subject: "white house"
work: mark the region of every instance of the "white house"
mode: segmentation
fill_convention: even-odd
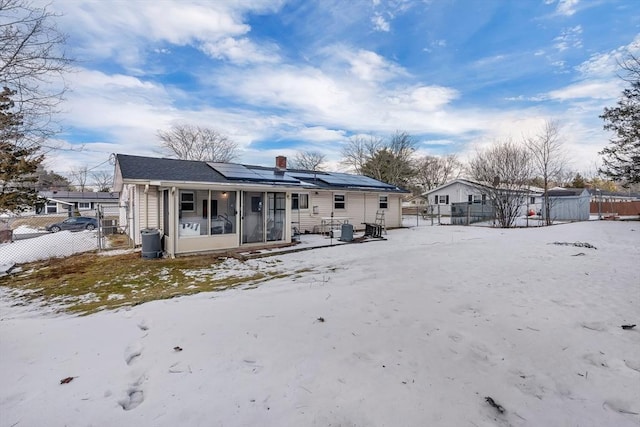
[[[36,214],[65,214],[77,211],[81,214],[94,214],[98,205],[117,208],[119,200],[119,194],[115,192],[99,192],[57,191],[42,191],[38,193],[41,198],[47,201],[36,207]]]
[[[486,203],[488,199],[488,194],[487,187],[479,183],[465,179],[459,178],[444,184],[434,189],[427,191],[422,195],[427,201],[428,205],[433,206],[433,213],[438,213],[446,216],[451,215],[451,203],[458,203],[466,202],[477,203]]]
[[[402,206],[404,209],[413,211],[415,214],[415,209],[418,209],[420,211],[424,210],[427,204],[427,200],[421,195],[415,196],[407,195],[409,196],[404,197],[402,202]]]
[[[447,216],[451,214],[451,204],[456,203],[483,204],[490,204],[491,187],[467,179],[459,178],[444,184],[423,194],[434,213]],[[542,205],[541,196],[542,190],[538,188],[530,187],[522,191],[522,198],[521,215],[525,215],[530,211],[535,213],[540,211]]]
[[[363,223],[375,222],[378,214],[384,213],[385,228],[402,227],[401,200],[407,191],[368,177],[341,173],[298,170],[287,170],[285,157],[276,157],[276,168],[246,165],[145,157],[117,154],[116,161],[114,187],[120,194],[121,215],[120,224],[125,225],[129,235],[138,244],[142,243],[141,229],[159,229],[162,237],[164,251],[171,255],[261,245],[277,245],[291,241],[295,233],[320,232],[329,224],[350,223],[356,229],[364,228]]]

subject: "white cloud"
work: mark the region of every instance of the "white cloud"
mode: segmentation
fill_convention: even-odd
[[[201,48],[206,54],[215,58],[228,60],[235,64],[262,63],[274,63],[280,60],[277,46],[258,46],[246,38],[237,39],[229,37],[218,41],[212,42],[205,42]]]
[[[388,61],[384,58],[374,52],[364,50],[360,50],[356,52],[352,52],[348,50],[343,50],[340,54],[344,59],[350,63],[350,72],[359,79],[365,81],[382,82],[401,75],[406,75],[406,72],[400,67]]]
[[[390,24],[382,15],[378,14],[377,14],[372,17],[372,22],[376,31],[389,32],[390,30]]]
[[[597,53],[592,55],[589,59],[576,67],[582,76],[600,78],[607,77],[611,78],[620,72],[620,63],[627,58],[629,53],[637,55],[640,50],[640,35],[637,35],[631,43],[608,52]]]
[[[562,100],[581,99],[587,98],[596,99],[612,99],[617,98],[621,90],[621,86],[619,82],[615,81],[586,81],[584,82],[576,83],[560,89],[551,91],[548,94],[550,99]]]
[[[581,33],[582,35],[582,29],[581,24],[570,28],[565,28],[560,35],[554,38],[554,46],[557,50],[561,52],[566,50],[570,48],[581,48],[582,46]]]
[[[580,0],[559,0],[556,10],[557,14],[568,16],[572,16],[576,11],[576,7]]]
[[[459,97],[459,93],[455,89],[438,86],[420,86],[411,88],[405,91],[398,91],[393,93],[388,99],[389,103],[403,108],[414,109],[420,111],[434,111],[442,108],[448,104],[453,100]]]
[[[135,68],[144,62],[145,50],[153,51],[164,48],[153,45],[159,43],[170,43],[178,46],[207,44],[209,49],[218,45],[218,54],[227,58],[241,61],[246,59],[236,50],[240,47],[250,47],[253,53],[263,53],[261,49],[251,45],[242,37],[250,32],[250,26],[243,22],[243,15],[249,12],[262,12],[276,9],[281,6],[282,1],[247,1],[225,2],[193,1],[188,2],[169,0],[161,2],[118,2],[116,8],[112,2],[60,0],[51,6],[63,14],[61,20],[66,24],[77,55],[84,58],[107,58],[114,59],[125,66]],[[266,55],[259,55],[259,59],[264,59]],[[235,45],[227,40],[236,40]]]

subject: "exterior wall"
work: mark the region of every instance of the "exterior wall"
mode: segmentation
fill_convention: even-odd
[[[590,208],[589,195],[584,194],[580,196],[550,197],[551,211],[550,216],[553,221],[585,221],[589,220],[589,212]]]
[[[481,196],[483,194],[481,190],[475,187],[458,182],[455,182],[434,192],[427,192],[428,204],[433,206],[439,206],[439,211],[441,215],[451,215],[451,204],[454,203],[468,202],[468,196],[471,195]],[[435,196],[446,196],[449,195],[449,203],[447,204],[435,203]],[[434,207],[434,212],[436,212],[436,208]]]
[[[125,184],[126,190],[121,193],[120,225],[127,225],[128,233],[137,246],[142,244],[141,231],[146,228],[161,229],[164,236],[164,250],[172,254],[182,254],[224,249],[232,249],[242,246],[278,244],[291,241],[292,225],[297,227],[302,234],[306,232],[315,233],[320,232],[322,218],[330,218],[333,210],[335,217],[347,217],[356,230],[364,229],[363,222],[375,222],[377,211],[384,210],[386,228],[402,227],[401,204],[401,194],[351,191],[285,191],[285,189],[258,187],[254,188],[243,188],[243,191],[255,192],[283,192],[286,196],[285,222],[281,240],[242,244],[241,222],[242,214],[241,203],[243,192],[236,189],[235,220],[235,232],[221,234],[183,235],[179,234],[180,191],[228,191],[234,193],[227,187],[223,188],[200,185],[186,185],[179,187],[166,187],[153,185]],[[308,210],[291,210],[291,194],[296,192],[309,194]],[[197,198],[194,211],[185,217],[189,223],[200,222],[204,214],[201,199]],[[345,194],[345,209],[334,210],[334,194]],[[387,195],[387,209],[380,209],[379,195]],[[164,212],[163,194],[165,190],[169,198],[167,204],[168,212]],[[162,230],[165,226],[165,214],[169,216],[168,230]],[[188,221],[192,216],[194,221]]]
[[[119,223],[123,225],[127,223],[128,233],[137,246],[142,243],[141,230],[149,228],[161,228],[160,214],[159,210],[160,196],[158,186],[128,185],[128,191],[122,191],[120,202],[120,214]],[[124,207],[128,203],[128,208]]]
[[[309,209],[292,211],[292,220],[301,232],[315,233],[320,232],[322,218],[330,218],[333,211],[335,218],[349,218],[349,222],[353,225],[355,230],[362,230],[366,227],[362,223],[367,222],[374,223],[377,211],[381,210],[385,211],[385,227],[390,228],[402,227],[401,206],[402,202],[400,194],[392,193],[341,191],[316,191],[310,191],[309,196]],[[345,209],[334,210],[334,194],[345,194]],[[388,207],[384,209],[379,208],[379,195],[386,195]]]
[[[132,194],[135,190],[135,186],[131,185],[125,185],[126,191],[122,191],[120,194],[119,207],[119,222],[120,226],[124,227],[128,235],[132,238],[135,236],[131,233],[131,229],[134,225],[132,218],[133,218],[133,214],[131,210],[133,206],[133,199]],[[137,243],[134,238],[134,243]]]

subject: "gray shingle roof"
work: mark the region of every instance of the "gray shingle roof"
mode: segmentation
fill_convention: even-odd
[[[295,187],[333,189],[348,189],[407,193],[407,191],[389,184],[363,176],[332,172],[319,172],[296,170],[288,170],[284,172],[276,173],[276,169],[261,166],[243,165],[222,164],[172,159],[146,157],[118,154],[117,159],[123,180],[147,180],[222,183],[233,183],[278,184]],[[220,172],[215,169],[219,165]]]
[[[157,158],[118,154],[117,159],[123,179],[131,179],[169,181],[214,182],[227,182],[224,177],[204,162],[161,158]]]

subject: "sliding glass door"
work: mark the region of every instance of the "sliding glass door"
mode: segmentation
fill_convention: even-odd
[[[271,241],[279,241],[284,239],[284,235],[286,216],[286,193],[282,192],[243,192],[242,221],[242,243],[257,243]]]

